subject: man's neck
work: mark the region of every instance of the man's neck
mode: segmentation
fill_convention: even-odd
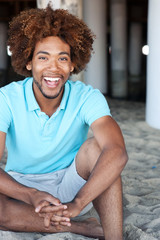
[[[61,101],[59,102],[55,102],[54,100],[56,99],[47,99],[47,101],[45,101],[41,104],[39,105],[42,112],[46,113],[46,116],[47,114],[50,118],[52,116],[54,112],[56,112],[57,109],[60,105]]]
[[[57,108],[59,107],[63,96],[64,90],[61,91],[61,92],[56,98],[50,99],[42,95],[43,94],[39,91],[38,93],[34,94],[37,102],[42,112],[46,113],[46,116],[47,114],[50,118],[52,116],[55,111],[56,113]]]

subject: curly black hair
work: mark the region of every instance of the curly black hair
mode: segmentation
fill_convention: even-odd
[[[68,44],[69,44],[71,51],[71,60],[74,64],[74,69],[73,73],[76,74],[85,69],[87,63],[89,62],[93,48],[92,47],[95,36],[85,23],[74,15],[70,14],[67,10],[61,9],[54,10],[49,4],[46,9],[40,9],[36,8],[23,11],[16,17],[10,22],[9,32],[8,45],[12,54],[11,61],[12,59],[12,65],[15,71],[19,74],[25,76],[31,76],[32,73],[26,69],[26,64],[32,60],[33,54],[35,47],[36,43],[42,39],[51,36],[58,36]]]

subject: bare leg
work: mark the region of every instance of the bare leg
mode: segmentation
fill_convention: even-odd
[[[123,239],[122,222],[122,201],[121,182],[121,178],[119,178],[116,182],[112,184],[112,186],[108,189],[96,199],[95,199],[93,203],[95,208],[97,211],[100,217],[102,226],[104,231],[105,239],[108,240],[121,240]]]
[[[1,194],[0,195],[0,229],[2,230],[6,230],[26,232],[45,232],[49,233],[66,232],[70,232],[87,236],[92,237],[96,237],[103,236],[103,231],[100,225],[92,219],[80,222],[72,222],[71,227],[63,226],[62,225],[60,230],[59,230],[54,226],[50,226],[48,230],[44,227],[43,218],[39,217],[39,216],[36,212],[35,214],[34,208],[30,205],[18,201],[13,199],[9,199],[9,198]]]
[[[115,182],[98,197],[93,201],[93,203],[100,217],[101,223],[103,228],[104,234],[106,240],[122,240],[122,231],[123,233],[122,226],[122,193],[121,178],[119,177]],[[93,168],[95,167],[96,163],[101,151],[95,139],[91,138],[86,141],[82,146],[79,151],[76,158],[76,165],[77,171],[81,177],[82,177],[87,180],[92,172]]]

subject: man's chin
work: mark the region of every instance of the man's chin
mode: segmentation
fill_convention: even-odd
[[[59,93],[55,95],[51,95],[43,93],[42,93],[45,98],[50,99],[54,99],[56,98],[61,94]]]

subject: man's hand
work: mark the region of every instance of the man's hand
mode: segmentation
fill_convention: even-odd
[[[67,206],[68,205],[62,205],[62,204],[59,199],[56,198],[49,194],[49,193],[41,191],[34,189],[31,195],[30,196],[30,202],[35,208],[35,212],[40,214],[39,215],[39,216],[44,218],[44,224],[46,228],[48,228],[52,221],[52,225],[54,225],[56,226],[60,224],[62,225],[66,225],[70,226],[70,218],[65,216],[65,214],[68,215]],[[50,209],[47,211],[43,211],[41,210],[45,208]]]
[[[52,206],[52,210],[51,210],[52,212],[39,213],[39,216],[44,218],[44,224],[46,228],[49,228],[50,224],[51,225],[55,226],[59,231],[61,228],[61,226],[69,226],[70,228],[71,224],[70,221],[70,217],[67,216],[69,216],[68,211],[64,211],[60,210],[58,211],[54,211],[54,206]]]
[[[82,209],[80,207],[74,200],[73,202],[67,203],[63,206],[67,206],[67,210],[61,210],[56,212],[54,206],[50,205],[43,206],[39,212],[39,215],[42,217],[44,217],[45,226],[49,227],[50,224],[56,226],[60,227],[59,225],[67,226],[71,226],[70,219],[71,217],[75,217],[79,215]],[[59,227],[58,229],[60,229]]]
[[[38,212],[45,206],[47,206],[53,204],[53,205],[58,207],[62,207],[62,205],[59,199],[58,199],[54,197],[50,194],[46,192],[37,190],[38,189],[32,189],[31,191],[30,189],[29,196],[29,203],[35,207],[35,211]]]

